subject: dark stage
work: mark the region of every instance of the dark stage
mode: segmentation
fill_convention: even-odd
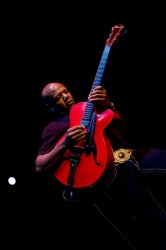
[[[109,243],[118,246],[122,244],[128,249],[132,249],[119,233],[93,208],[89,208],[89,211],[83,210],[81,214],[77,214],[77,223],[74,221],[74,231],[72,224],[63,229],[63,221],[55,221],[62,218],[63,209],[57,207],[57,211],[52,211],[52,204],[47,202],[47,192],[42,184],[42,179],[35,174],[34,162],[38,147],[42,128],[42,115],[40,95],[43,87],[47,82],[56,81],[64,83],[71,91],[77,102],[86,101],[107,39],[114,25],[121,23],[125,26],[127,32],[119,41],[112,46],[102,80],[102,85],[107,89],[111,99],[124,116],[130,131],[130,136],[134,145],[141,147],[154,147],[166,149],[166,135],[165,131],[166,125],[166,96],[165,91],[166,75],[165,71],[166,61],[166,14],[162,5],[146,7],[142,4],[133,6],[117,3],[112,4],[112,8],[102,4],[91,9],[80,2],[80,7],[69,4],[62,6],[45,6],[40,3],[38,8],[30,6],[22,7],[21,12],[9,10],[6,14],[10,17],[2,32],[3,67],[2,71],[4,75],[2,85],[3,111],[3,118],[1,122],[6,135],[3,140],[0,185],[3,201],[3,209],[8,225],[10,221],[18,225],[18,234],[22,234],[26,227],[30,227],[29,232],[23,235],[23,239],[30,242],[32,238],[36,241],[35,233],[40,239],[40,245],[47,243],[49,250],[51,243],[54,244],[54,229],[59,238],[60,244],[68,243],[70,247],[80,248],[80,246],[86,247],[88,241],[94,246],[98,245],[94,242],[98,240],[103,245],[102,249],[106,249]],[[15,176],[17,181],[15,186],[9,186],[7,180],[9,176]],[[69,235],[70,239],[63,238],[64,231]],[[85,229],[79,227],[80,217]],[[81,242],[78,247],[76,243],[77,239]],[[42,219],[46,228],[42,228]],[[12,228],[13,234],[16,230]],[[62,234],[57,233],[58,229]]]

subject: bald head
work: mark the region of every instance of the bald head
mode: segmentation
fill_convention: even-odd
[[[74,100],[71,94],[68,90],[62,83],[56,82],[51,82],[51,83],[46,84],[42,91],[42,98],[43,102],[49,109],[63,112],[67,112],[70,110],[74,103]]]
[[[64,87],[64,85],[60,83],[56,82],[51,82],[53,83],[49,83],[46,85],[45,86],[42,91],[42,98],[51,97],[53,97],[54,93],[55,94],[59,87]]]

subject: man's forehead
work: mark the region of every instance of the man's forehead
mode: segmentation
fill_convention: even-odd
[[[51,83],[46,86],[45,87],[42,92],[43,97],[45,95],[52,95],[50,96],[57,94],[58,94],[66,89],[66,88],[63,84],[59,83]]]
[[[49,88],[51,91],[55,91],[66,88],[63,84],[51,84],[49,87]]]

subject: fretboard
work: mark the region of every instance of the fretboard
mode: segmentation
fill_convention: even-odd
[[[91,93],[96,86],[100,86],[102,78],[106,64],[111,48],[111,46],[106,45],[104,48],[104,50],[100,61],[99,64],[94,80],[90,91]],[[84,112],[81,122],[81,125],[85,125],[83,126],[88,127],[91,117],[94,108],[94,104],[88,100],[87,99],[87,103]]]

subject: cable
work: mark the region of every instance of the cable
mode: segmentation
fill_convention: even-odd
[[[129,243],[129,241],[120,231],[106,216],[104,214],[95,203],[93,204],[95,207],[99,212],[112,226],[119,235],[130,245],[133,250],[137,250],[136,249],[131,243],[130,241]]]

